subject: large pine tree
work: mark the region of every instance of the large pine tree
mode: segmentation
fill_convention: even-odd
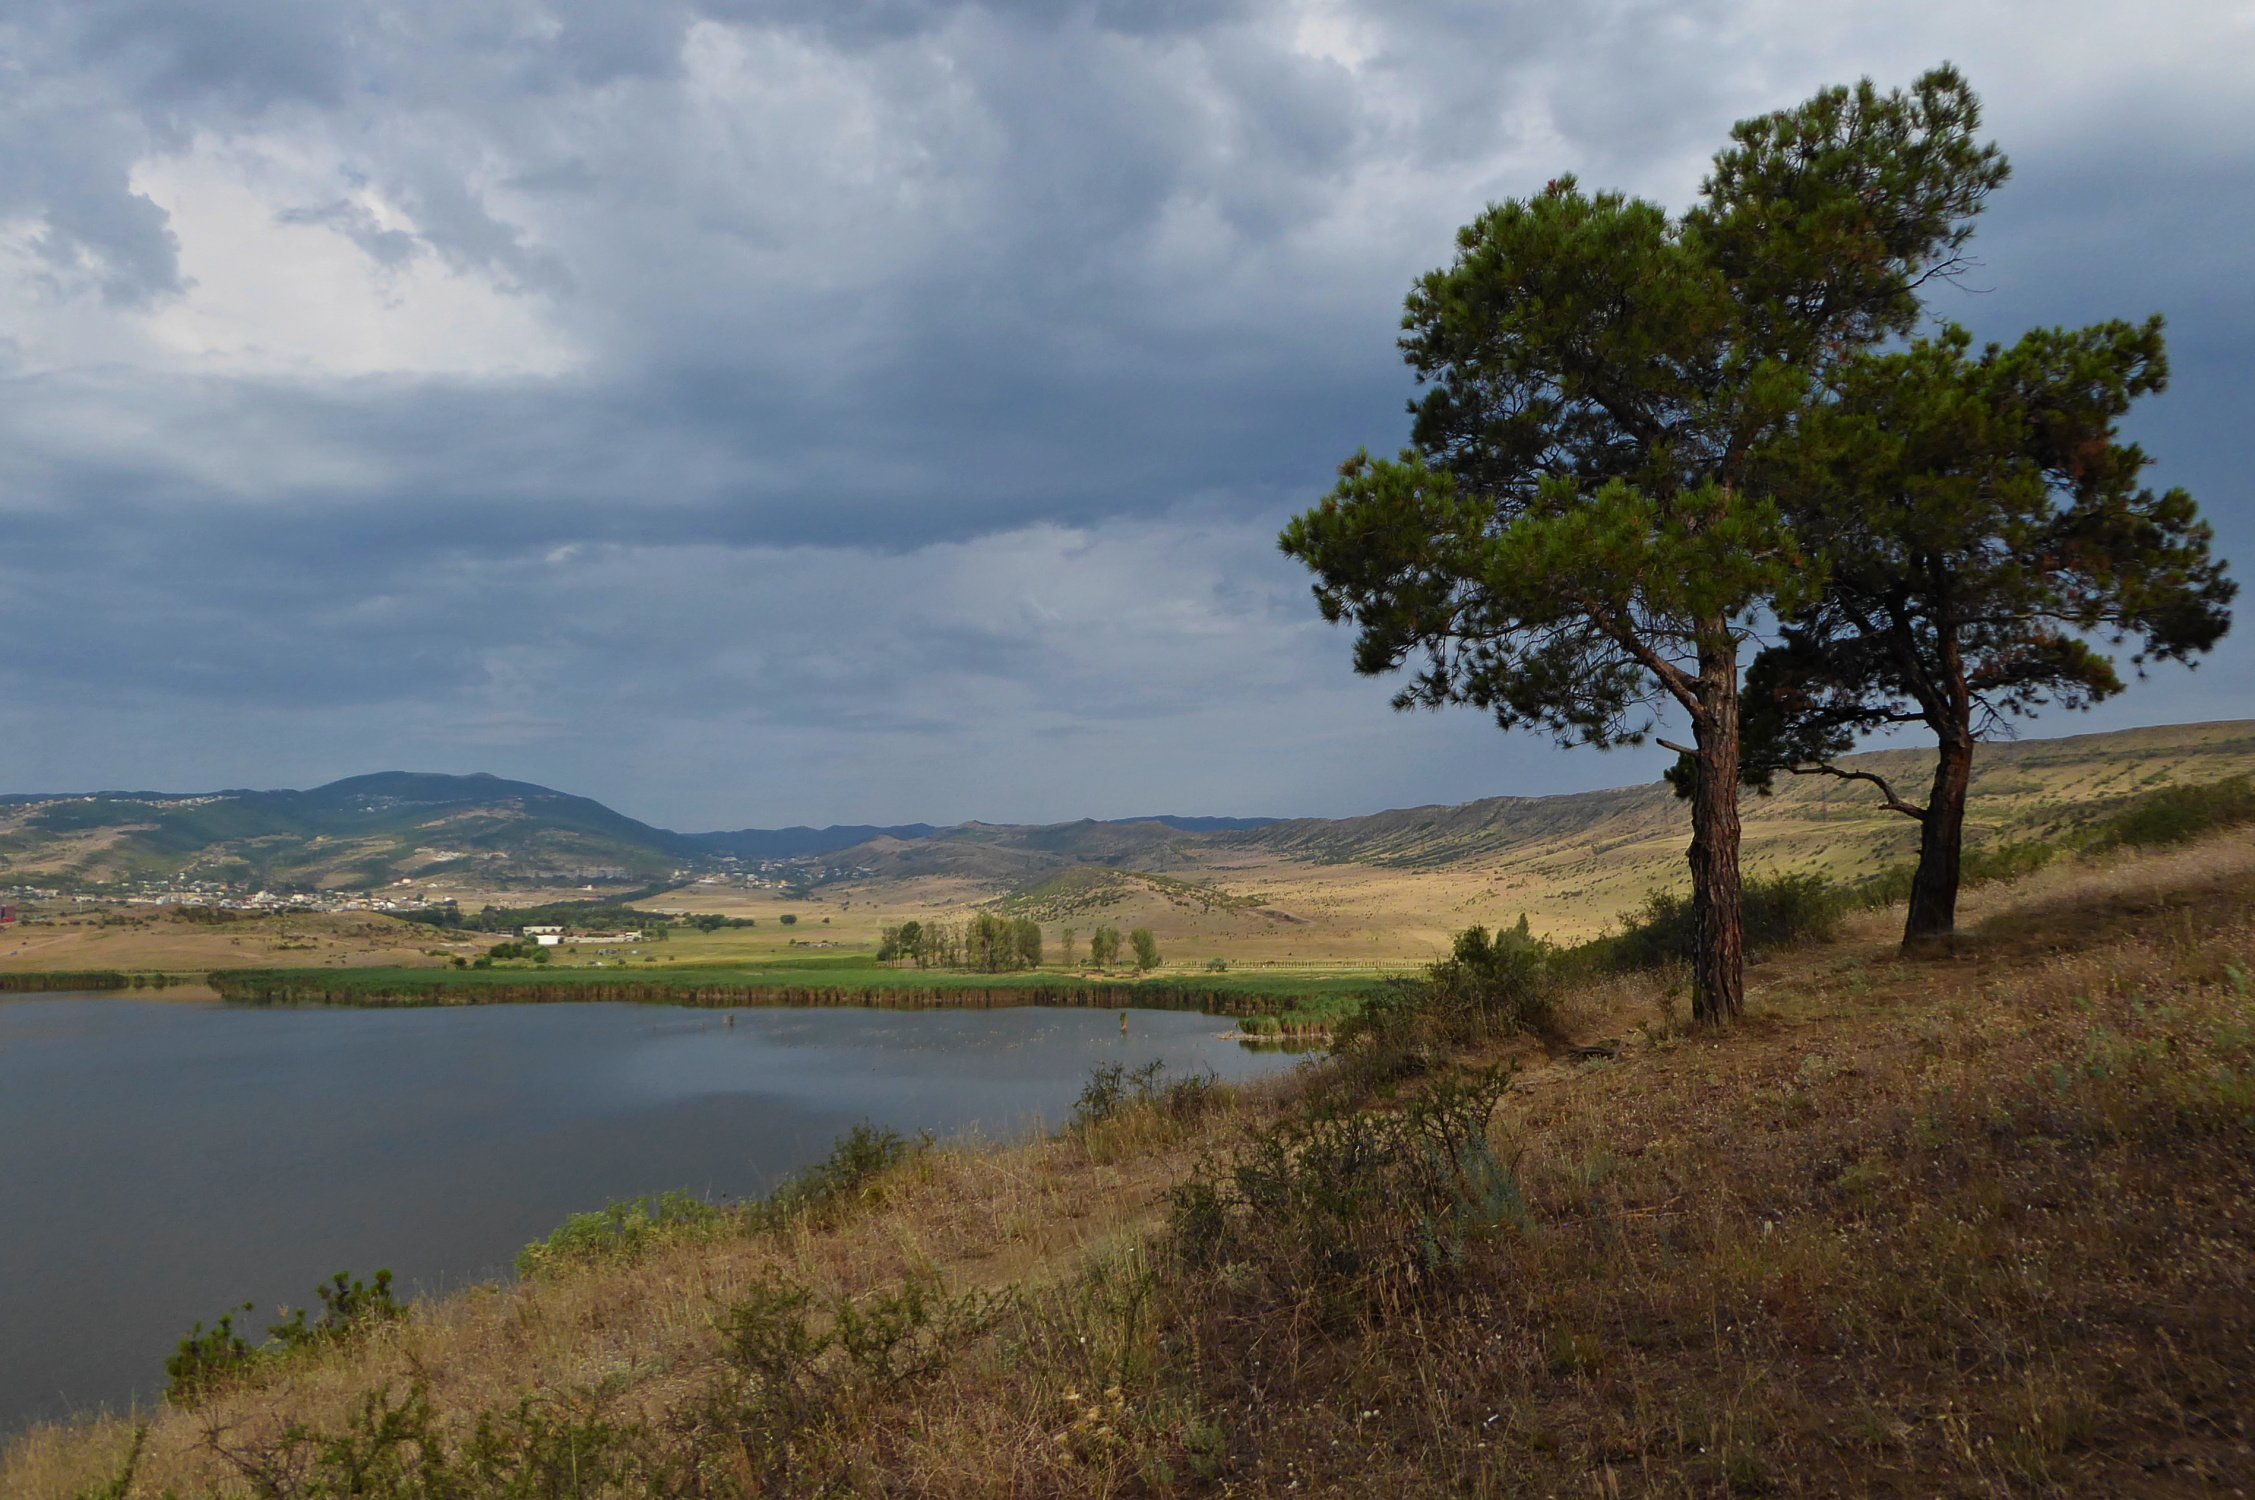
[[[2123,689],[2110,652],[2127,644],[2135,664],[2192,657],[2223,636],[2234,591],[2189,494],[2142,485],[2148,455],[2119,438],[2118,423],[2135,399],[2163,388],[2168,373],[2160,320],[2033,331],[2009,348],[1992,345],[1977,354],[1962,328],[1846,363],[1835,378],[1835,399],[1810,416],[1783,488],[1796,534],[1827,559],[1827,581],[1749,671],[1746,776],[1761,785],[1780,769],[1870,782],[1887,807],[1918,822],[1921,846],[1905,926],[1906,945],[1953,930],[1974,745],[2047,704],[2082,708]],[[1919,723],[1935,735],[1936,763],[1923,805],[1874,772],[1835,764],[1866,731]]]
[[[1402,350],[1423,385],[1410,447],[1396,459],[1351,458],[1331,496],[1287,527],[1280,544],[1313,571],[1324,616],[1356,625],[1355,667],[1373,675],[1420,663],[1396,706],[1477,705],[1507,727],[1536,725],[1565,743],[1609,746],[1649,735],[1655,708],[1672,704],[1691,724],[1696,1014],[1711,1021],[1736,1014],[1743,998],[1739,860],[1740,659],[1754,624],[1778,605],[1796,608],[1815,577],[1787,525],[1771,473],[1840,362],[1914,326],[1920,286],[1952,271],[1982,200],[2007,173],[1999,153],[1977,140],[1979,104],[1961,75],[1946,66],[1893,93],[1866,82],[1736,126],[1692,210],[1681,216],[1617,193],[1586,194],[1567,177],[1529,198],[1493,206],[1460,232],[1456,262],[1423,278],[1409,296]]]

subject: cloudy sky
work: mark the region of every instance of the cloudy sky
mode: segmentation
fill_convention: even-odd
[[[1731,121],[1863,74],[1898,84],[1945,57],[1967,70],[2017,171],[1976,241],[1983,268],[1936,309],[1999,338],[2035,323],[2167,314],[2177,377],[2135,430],[2214,516],[2226,556],[2255,560],[2255,509],[2244,477],[2255,328],[2255,5],[2233,0],[1846,3],[1455,0],[322,0],[9,0],[0,31],[0,789],[301,785],[373,769],[489,770],[563,786],[672,827],[1183,812],[1314,814],[1645,780],[1657,752],[1565,753],[1470,714],[1392,715],[1272,540],[1349,451],[1398,442],[1409,385],[1392,345],[1402,293],[1480,207],[1571,171],[1682,207]],[[2193,674],[2168,671],[2093,716],[2046,720],[2037,732],[2255,713],[2255,626]]]

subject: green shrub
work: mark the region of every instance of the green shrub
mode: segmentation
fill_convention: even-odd
[[[776,1228],[807,1215],[831,1211],[866,1195],[876,1179],[933,1144],[929,1133],[912,1138],[865,1121],[858,1123],[836,1141],[827,1157],[785,1178],[768,1196],[744,1210],[745,1226],[754,1232]]]
[[[350,1278],[347,1272],[337,1272],[330,1282],[316,1289],[323,1310],[318,1321],[308,1326],[306,1308],[296,1309],[288,1320],[268,1327],[268,1339],[288,1349],[338,1341],[373,1325],[398,1319],[405,1311],[392,1292],[393,1277],[389,1269],[379,1269],[372,1286]]]
[[[723,1224],[725,1211],[692,1194],[675,1191],[611,1204],[602,1209],[573,1215],[543,1240],[527,1245],[515,1258],[517,1274],[528,1279],[556,1272],[566,1267],[633,1256],[661,1239],[689,1230],[711,1230]]]
[[[239,1309],[220,1316],[208,1331],[202,1322],[197,1322],[166,1361],[167,1386],[164,1399],[174,1404],[189,1404],[228,1382],[255,1362],[257,1350],[236,1331],[233,1321],[236,1311],[249,1314],[254,1305],[247,1302]]]
[[[2057,846],[2038,840],[2003,842],[1975,847],[1963,852],[1960,866],[1961,883],[1968,887],[2017,880],[2035,872],[2051,862],[2060,852]]]
[[[268,1326],[264,1342],[253,1346],[236,1330],[234,1315],[252,1311],[251,1302],[220,1316],[209,1330],[199,1321],[166,1361],[166,1400],[175,1404],[190,1404],[268,1360],[300,1349],[341,1342],[405,1314],[392,1292],[392,1273],[379,1269],[371,1286],[340,1272],[316,1291],[324,1311],[318,1321],[308,1325],[306,1309],[297,1309],[287,1320]]]
[[[1743,942],[1756,955],[1798,944],[1828,940],[1837,933],[1840,919],[1851,902],[1851,894],[1818,874],[1779,874],[1745,880],[1742,889]],[[1688,893],[1654,892],[1640,911],[1625,919],[1620,933],[1584,946],[1599,968],[1634,970],[1691,962],[1696,951],[1693,903]]]
[[[757,1233],[775,1229],[802,1216],[839,1205],[863,1193],[874,1179],[932,1143],[928,1134],[909,1139],[898,1132],[861,1121],[838,1139],[827,1157],[784,1178],[765,1198],[734,1208],[719,1207],[693,1194],[678,1191],[637,1198],[571,1217],[545,1239],[526,1246],[515,1259],[519,1275],[530,1278],[597,1261],[633,1257],[664,1241],[732,1232]]]
[[[1477,1245],[1504,1226],[1527,1227],[1525,1206],[1515,1180],[1488,1142],[1488,1123],[1508,1083],[1507,1075],[1495,1070],[1434,1084],[1394,1111],[1323,1106],[1257,1134],[1239,1161],[1203,1168],[1170,1194],[1169,1239],[1176,1260],[1220,1293],[1250,1297],[1254,1313],[1309,1302],[1321,1313],[1380,1310],[1443,1289],[1464,1271]]]
[[[846,1407],[856,1400],[889,1395],[938,1373],[992,1324],[1006,1302],[994,1296],[947,1297],[935,1275],[912,1276],[897,1290],[856,1298],[841,1296],[819,1299],[809,1289],[771,1268],[746,1296],[729,1305],[715,1321],[728,1376],[704,1397],[703,1426],[728,1435],[760,1475],[762,1493],[797,1492],[793,1470],[807,1436],[836,1422]]]
[[[2000,842],[1966,849],[1961,855],[1960,880],[1962,889],[2019,879],[2045,866],[2062,853],[2059,846],[2038,840]],[[1851,886],[1842,894],[1855,905],[1869,909],[1907,902],[1911,894],[1917,866],[1913,860],[1887,866]]]
[[[1118,1062],[1094,1066],[1074,1107],[1071,1126],[1084,1131],[1110,1120],[1133,1108],[1155,1107],[1173,1119],[1191,1118],[1202,1111],[1212,1101],[1218,1080],[1210,1072],[1167,1077],[1163,1060],[1155,1060],[1131,1071]]]
[[[1430,965],[1420,977],[1387,981],[1333,1026],[1333,1050],[1347,1062],[1347,1076],[1361,1083],[1380,1086],[1425,1072],[1445,1053],[1502,1035],[1547,1030],[1551,1023],[1555,955],[1550,946],[1531,936],[1524,916],[1515,927],[1494,932],[1478,926],[1456,935],[1450,955]]]
[[[2243,775],[2207,784],[2163,788],[2130,800],[2099,825],[2091,842],[2096,849],[2158,847],[2185,842],[2214,831],[2255,822],[2255,782]]]

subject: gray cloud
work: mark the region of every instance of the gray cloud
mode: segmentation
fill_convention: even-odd
[[[2138,429],[2215,516],[2227,555],[2255,555],[2255,517],[2225,461],[2255,309],[2237,261],[2255,217],[2244,38],[2219,22],[1935,4],[1786,25],[1767,5],[1616,0],[1566,7],[1298,3],[604,4],[594,0],[85,3],[0,6],[0,291],[17,315],[0,363],[0,631],[39,644],[6,664],[0,784],[302,780],[389,764],[476,765],[565,783],[681,823],[1102,813],[1149,809],[1318,811],[1638,778],[1650,758],[1565,757],[1465,716],[1392,720],[1266,539],[1351,449],[1396,441],[1409,385],[1390,348],[1401,294],[1480,205],[1568,170],[1682,203],[1731,120],[1864,71],[1895,81],[1948,54],[1968,67],[2019,170],[1983,229],[1981,287],[1937,304],[1981,333],[2158,310],[2174,318],[2177,381]],[[2196,679],[2163,678],[2108,713],[2142,719],[2255,712],[2255,654],[2241,637]]]

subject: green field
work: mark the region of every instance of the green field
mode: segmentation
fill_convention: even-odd
[[[907,1008],[1046,1004],[1122,1008],[1193,1009],[1230,1016],[1271,1015],[1317,1005],[1328,1011],[1350,1003],[1382,981],[1372,974],[1255,973],[1108,979],[1053,972],[980,973],[898,969],[877,965],[861,954],[746,965],[670,966],[634,969],[582,967],[239,969],[212,972],[209,983],[226,1000],[259,1004],[425,1005],[613,1001],[710,1006],[769,1005],[865,1005]]]

